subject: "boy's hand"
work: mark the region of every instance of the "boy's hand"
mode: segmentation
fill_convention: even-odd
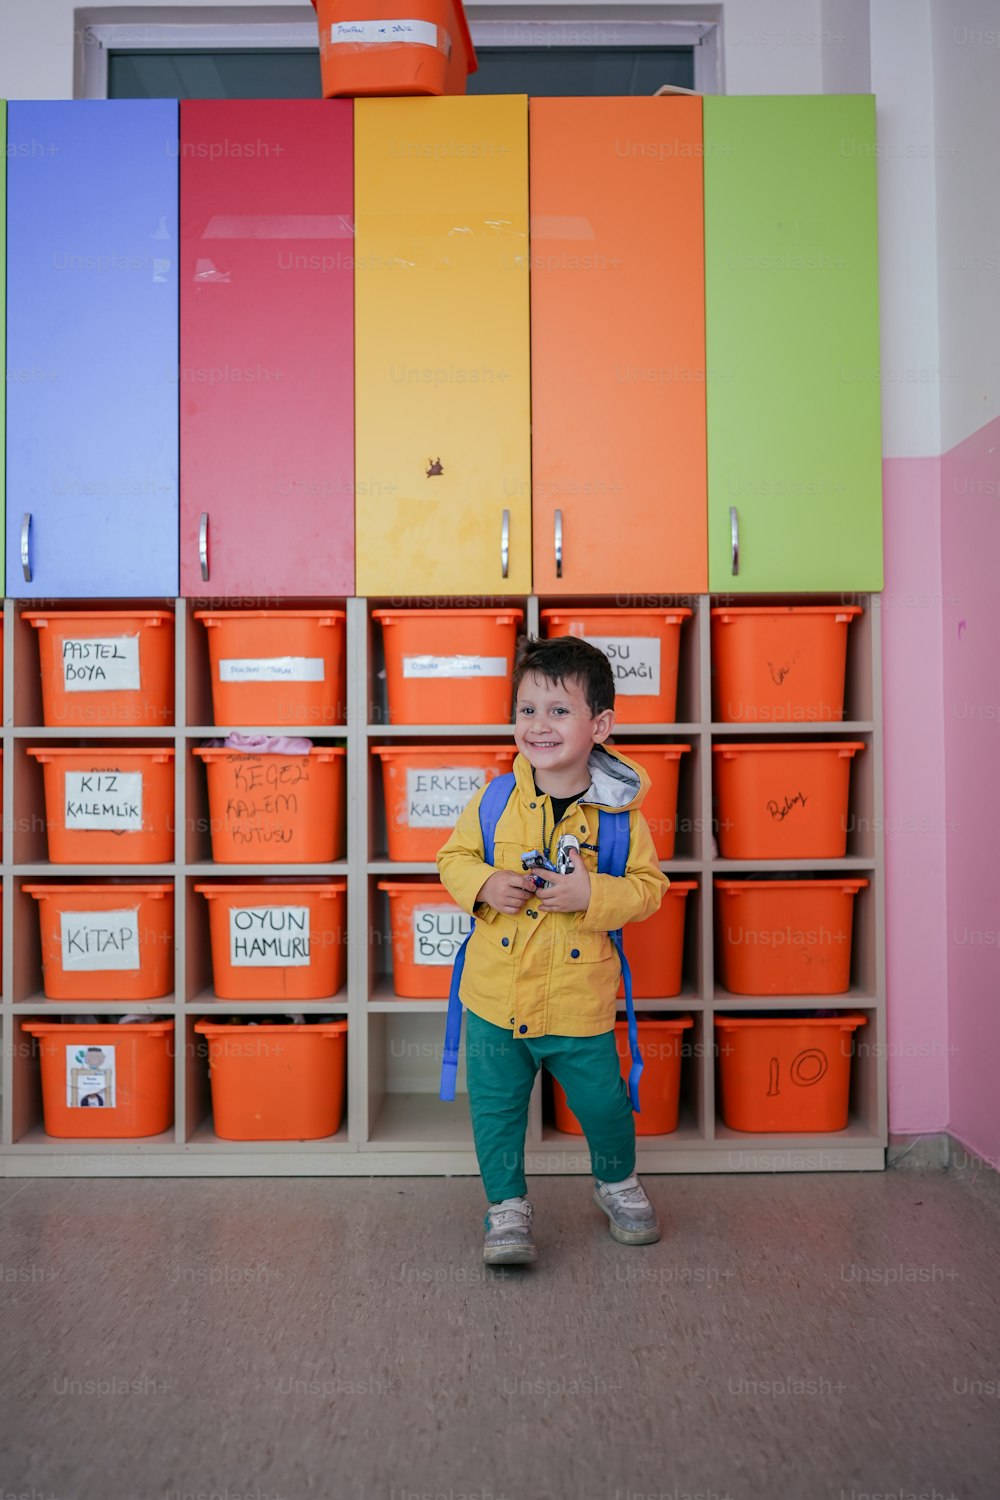
[[[486,881],[476,897],[476,903],[483,902],[499,912],[506,914],[515,915],[521,911],[529,896],[535,893],[534,881],[527,875],[508,871],[496,871]]]
[[[577,851],[570,851],[571,873],[562,875],[546,873],[546,879],[550,882],[549,887],[538,891],[537,904],[545,911],[575,912],[586,911],[590,903],[591,887],[590,877]]]

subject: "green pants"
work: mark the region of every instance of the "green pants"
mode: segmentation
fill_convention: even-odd
[[[592,1172],[602,1181],[618,1182],[634,1173],[636,1132],[626,1084],[622,1078],[613,1031],[590,1037],[545,1036],[521,1040],[467,1010],[466,1015],[466,1069],[475,1146],[488,1202],[525,1195],[524,1148],[529,1100],[537,1070],[543,1064],[565,1090],[569,1105],[582,1127],[590,1149]]]

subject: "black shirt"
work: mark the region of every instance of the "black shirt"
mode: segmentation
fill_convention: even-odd
[[[559,797],[549,794],[553,810],[554,827],[557,827],[569,806],[580,799],[589,788],[583,788],[579,793],[566,797]],[[537,786],[536,781],[536,790],[540,790]]]

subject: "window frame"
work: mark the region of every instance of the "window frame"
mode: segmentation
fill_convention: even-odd
[[[466,11],[475,46],[578,46],[582,48],[601,46],[672,46],[693,48],[695,93],[722,93],[720,29],[718,21],[669,19],[651,14],[648,19],[594,19],[590,7],[580,7],[578,16],[568,15],[565,7],[539,7],[538,16],[478,19],[474,4]],[[83,11],[83,24],[75,31],[74,98],[107,99],[109,53],[118,50],[254,50],[311,49],[317,47],[315,21],[258,21],[246,12],[223,22],[196,23],[148,20],[129,22],[87,22]]]

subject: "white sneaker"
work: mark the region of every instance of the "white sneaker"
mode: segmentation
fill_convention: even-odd
[[[609,1184],[595,1179],[594,1202],[609,1218],[611,1236],[620,1243],[632,1245],[656,1243],[661,1237],[660,1225],[655,1212],[637,1176],[633,1175],[623,1181]]]
[[[527,1197],[514,1197],[489,1206],[484,1220],[485,1236],[483,1250],[483,1261],[488,1264],[517,1264],[535,1262],[537,1253],[532,1236],[533,1208]]]

